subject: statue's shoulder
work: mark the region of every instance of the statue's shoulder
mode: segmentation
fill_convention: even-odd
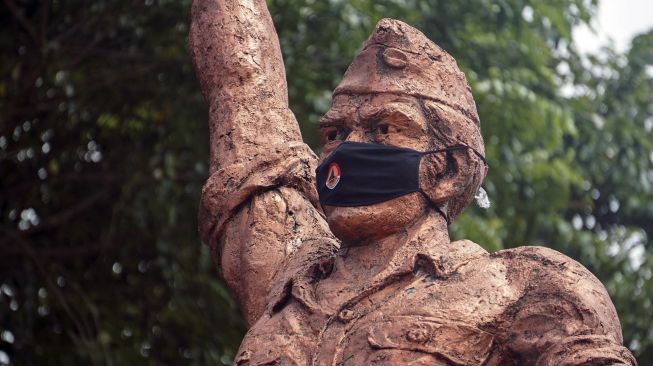
[[[588,334],[608,335],[617,342],[622,343],[621,329],[615,308],[603,284],[585,267],[570,257],[549,248],[537,246],[525,246],[493,253],[491,257],[504,263],[507,269],[507,281],[522,293],[518,300],[510,309],[516,322],[524,322],[519,326],[534,329],[541,327],[560,327],[574,333],[582,330]]]
[[[584,283],[593,287],[597,286],[604,290],[603,286],[600,282],[590,271],[577,261],[555,250],[546,247],[538,246],[524,246],[515,248],[498,251],[491,254],[492,258],[503,261],[509,268],[509,277],[517,276],[526,280],[527,278],[531,286],[552,282],[562,287],[566,290],[570,290],[576,287],[565,285],[569,282],[588,281],[591,283]]]
[[[545,293],[557,293],[563,296],[568,296],[576,298],[599,297],[606,298],[609,302],[609,297],[603,285],[590,271],[577,261],[555,250],[540,246],[524,246],[492,253],[491,257],[502,261],[508,268],[508,278],[512,281],[523,282],[527,290]]]
[[[566,273],[566,269],[590,272],[578,262],[571,258],[555,250],[541,246],[523,246],[514,248],[502,250],[492,253],[491,257],[505,261],[505,262],[517,265],[521,264],[529,266],[536,270],[553,271],[560,272],[560,268]]]

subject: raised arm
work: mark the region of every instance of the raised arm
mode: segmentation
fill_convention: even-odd
[[[318,206],[314,181],[315,155],[303,142],[297,122],[288,105],[284,67],[276,33],[265,0],[195,0],[193,4],[189,43],[199,81],[209,108],[211,159],[211,175],[203,189],[199,217],[200,231],[203,241],[209,244],[214,261],[221,266],[225,280],[238,301],[248,324],[252,324],[263,312],[268,294],[273,285],[292,275],[286,268],[298,268],[289,264],[298,248],[306,244],[327,250],[335,244]]]
[[[193,4],[189,43],[201,89],[210,109],[211,172],[218,170],[221,166],[239,162],[264,148],[274,145],[303,141],[293,113],[288,109],[287,88],[284,68],[278,40],[265,0],[195,0]]]

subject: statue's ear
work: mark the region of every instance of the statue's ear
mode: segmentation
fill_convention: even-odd
[[[477,182],[475,182],[476,172],[478,168],[477,163],[472,155],[473,153],[468,149],[451,151],[446,153],[427,155],[423,157],[420,166],[420,187],[433,204],[438,205],[442,210],[452,206],[456,207],[461,204],[466,205],[468,200],[468,193],[476,188]],[[445,214],[449,215],[449,210],[445,210]],[[466,202],[458,202],[463,199]]]

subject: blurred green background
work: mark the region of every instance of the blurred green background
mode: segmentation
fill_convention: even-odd
[[[197,234],[196,214],[201,186],[207,175],[208,147],[207,108],[200,95],[187,50],[190,1],[4,0],[0,11],[0,365],[206,365],[229,364],[244,333],[243,322]],[[472,86],[479,111],[491,169],[485,185],[494,206],[486,211],[471,206],[451,228],[453,238],[470,238],[492,251],[528,244],[547,245],[580,261],[601,279],[610,292],[622,322],[625,344],[635,352],[641,365],[653,365],[653,32],[637,36],[624,54],[606,48],[593,55],[581,55],[571,36],[572,27],[589,22],[596,16],[597,0],[374,0],[270,0],[269,4],[281,41],[288,76],[291,102],[307,142],[317,149],[316,122],[329,105],[331,91],[379,18],[400,18],[418,27],[456,58]]]

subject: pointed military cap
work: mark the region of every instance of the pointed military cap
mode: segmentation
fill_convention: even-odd
[[[334,92],[334,96],[341,94],[392,93],[410,95],[435,101],[461,113],[478,127],[479,119],[470,88],[463,74],[458,67],[454,58],[426,37],[423,33],[407,24],[393,19],[382,19],[377,24],[372,34],[364,45],[363,49],[348,68],[341,82]]]

